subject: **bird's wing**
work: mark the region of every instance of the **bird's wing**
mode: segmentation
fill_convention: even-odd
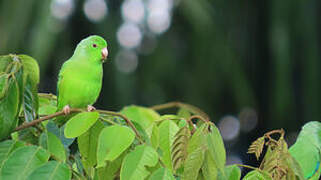
[[[62,106],[60,101],[61,101],[59,94],[59,88],[61,92],[62,91],[61,86],[64,82],[64,75],[66,71],[66,68],[70,62],[69,60],[65,62],[62,66],[58,76],[57,91],[57,110],[61,110]]]

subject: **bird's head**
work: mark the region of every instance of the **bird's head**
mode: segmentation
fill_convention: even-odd
[[[101,37],[96,35],[92,35],[82,40],[77,46],[74,54],[76,55],[85,56],[85,58],[84,59],[93,61],[97,62],[102,63],[106,60],[108,55],[107,42]]]

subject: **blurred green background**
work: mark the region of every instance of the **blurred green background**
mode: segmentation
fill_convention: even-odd
[[[109,46],[109,60],[104,66],[104,76],[103,89],[95,107],[111,110],[120,110],[124,105],[135,104],[147,106],[173,101],[180,101],[196,105],[209,114],[213,122],[219,126],[228,150],[228,162],[254,163],[254,158],[245,155],[249,143],[265,132],[273,129],[284,128],[287,133],[287,139],[291,145],[301,127],[307,121],[320,120],[321,99],[320,94],[320,60],[321,0],[268,0],[263,1],[253,0],[237,1],[215,0],[77,0],[0,0],[0,54],[16,53],[32,55],[39,62],[41,70],[40,92],[56,92],[57,75],[63,62],[69,58],[78,42],[89,35],[98,34],[107,39]]]

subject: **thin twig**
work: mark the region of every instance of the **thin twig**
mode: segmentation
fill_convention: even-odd
[[[194,116],[190,116],[189,119],[191,121],[194,119],[199,119],[206,123],[212,124],[211,123],[213,122],[210,122],[207,118],[206,120],[203,116],[197,115],[192,115]]]
[[[110,120],[106,119],[102,117],[99,118],[104,121],[113,125],[117,125],[118,124]]]
[[[259,168],[253,167],[248,165],[238,164],[233,164],[241,167],[244,167],[250,169],[261,171]]]
[[[106,114],[110,115],[117,116],[125,120],[126,122],[132,129],[135,133],[138,139],[142,144],[143,142],[143,140],[142,140],[140,135],[138,131],[135,127],[133,123],[124,115],[113,111],[103,110],[96,110],[100,113]]]
[[[277,142],[277,141],[272,138],[271,135],[274,134],[279,134],[280,135],[279,139],[282,137],[284,137],[284,130],[283,129],[279,129],[277,130],[273,130],[264,134],[264,137],[269,139],[270,141]]]
[[[186,120],[186,121],[192,128],[191,134],[195,134],[193,133],[197,130],[196,129],[191,119],[191,118],[187,119]]]
[[[235,165],[246,168],[256,170],[263,174],[265,174],[272,178],[270,174],[264,172],[264,171],[259,168],[253,167],[248,165],[238,164],[233,164]]]
[[[171,102],[167,103],[158,105],[152,106],[150,108],[157,111],[160,110],[167,109],[175,107],[182,108],[184,108],[188,110],[194,114],[198,114],[202,116],[205,119],[209,121],[210,121],[210,119],[208,115],[203,111],[199,108],[195,106],[189,104],[178,102]]]

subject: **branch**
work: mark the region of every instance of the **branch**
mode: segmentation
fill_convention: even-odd
[[[279,134],[280,135],[279,139],[284,137],[284,133],[285,133],[283,129],[278,129],[280,130],[273,130],[264,134],[264,137],[269,139],[271,141],[278,142],[272,138],[271,135],[274,134]]]
[[[36,125],[41,122],[47,120],[54,118],[58,116],[60,116],[65,115],[63,111],[59,111],[55,113],[47,116],[42,117],[38,119],[32,121],[28,123],[25,123],[17,127],[14,131],[18,131],[32,126]],[[85,110],[80,109],[76,109],[72,108],[71,110],[70,108],[70,113],[82,112]]]
[[[202,116],[198,115],[194,115],[189,117],[189,121],[192,121],[194,119],[199,119],[208,124],[212,124],[212,122],[207,119],[206,119]]]
[[[171,102],[167,103],[158,105],[152,106],[150,108],[157,111],[160,110],[172,108],[176,107],[179,108],[184,108],[188,110],[194,114],[198,114],[204,118],[202,119],[206,119],[206,121],[210,121],[210,119],[208,115],[203,111],[199,108],[195,106],[189,104],[178,102]]]
[[[193,133],[197,130],[196,129],[192,121],[193,118],[188,118],[190,119],[185,119],[186,121],[189,125],[190,126],[192,127],[191,134],[195,134]],[[191,115],[191,117],[192,117],[192,116]]]
[[[103,110],[96,110],[100,113],[114,116],[117,116],[125,120],[126,122],[132,129],[135,133],[138,139],[142,144],[143,142],[140,135],[138,131],[135,127],[133,123],[124,115],[113,111]]]
[[[18,131],[29,127],[34,126],[43,121],[51,119],[56,117],[59,116],[65,115],[63,111],[64,110],[62,110],[53,114],[46,116],[40,118],[32,121],[28,123],[25,123],[17,127],[14,131]],[[143,143],[143,142],[140,135],[138,131],[130,120],[125,116],[119,113],[111,111],[103,110],[96,110],[97,112],[114,116],[116,116],[120,117],[125,120],[128,125],[132,128],[136,135],[136,136],[141,143]],[[71,108],[70,110],[70,114],[79,112],[83,112],[86,110],[75,108]]]
[[[238,164],[234,164],[234,165],[246,168],[255,170],[262,171],[258,168],[254,167],[248,165]]]

